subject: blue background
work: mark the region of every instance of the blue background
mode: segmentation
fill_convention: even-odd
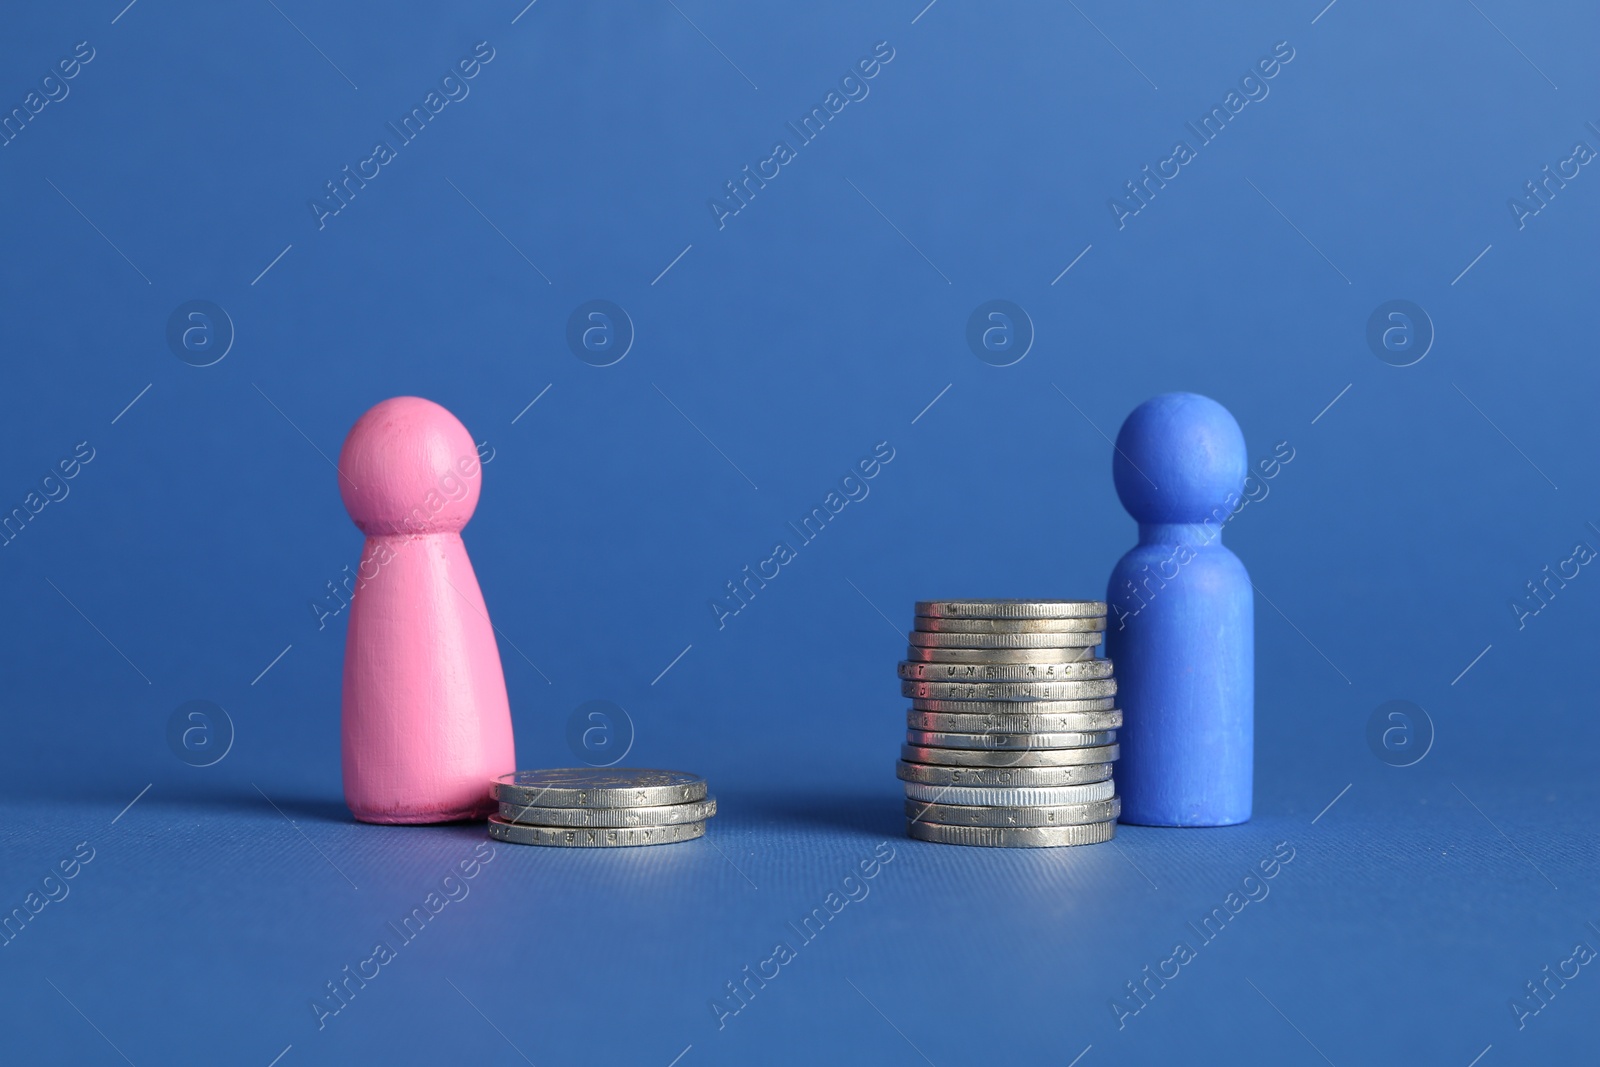
[[[1509,1001],[1583,943],[1600,948],[1595,770],[1600,580],[1583,569],[1520,627],[1510,602],[1596,533],[1594,279],[1599,175],[1586,166],[1520,229],[1507,201],[1581,142],[1600,148],[1595,14],[1555,2],[1118,4],[822,3],[789,10],[709,2],[320,6],[293,0],[219,5],[112,2],[12,11],[0,45],[0,105],[10,110],[82,39],[95,57],[0,153],[0,498],[9,511],[81,440],[95,457],[0,553],[6,688],[0,908],[14,909],[81,840],[96,856],[0,953],[0,1044],[7,1062],[484,1063],[1010,1062],[1545,1063],[1594,1045],[1600,978],[1587,966],[1520,1028]],[[1109,846],[1033,852],[944,848],[905,840],[894,763],[904,724],[893,667],[919,596],[1096,597],[1136,531],[1113,495],[1107,438],[1140,400],[1175,388],[1213,395],[1236,414],[1255,460],[1287,440],[1296,455],[1226,533],[1257,584],[1257,817],[1237,829],[1123,829]],[[309,610],[360,552],[329,461],[362,410],[399,393],[437,399],[494,451],[466,541],[498,630],[523,767],[571,764],[567,717],[589,699],[625,707],[636,735],[626,763],[702,772],[723,805],[702,843],[601,854],[500,847],[470,889],[320,1030],[309,1004],[484,839],[482,828],[357,826],[340,799],[338,714],[344,620]],[[895,54],[855,101],[720,230],[707,203],[882,40]],[[1107,204],[1283,40],[1295,51],[1269,88],[1120,230]],[[746,608],[719,629],[709,603],[882,440],[896,457]],[[496,58],[321,230],[309,203],[482,40]],[[886,840],[895,859],[723,1029],[708,1005]],[[1296,858],[1121,1030],[1110,1004],[1284,840]],[[567,349],[568,314],[596,297],[626,308],[638,337],[623,361],[597,369]],[[990,298],[1023,307],[1037,336],[1022,362],[995,368],[967,348],[967,316]],[[1367,346],[1367,317],[1391,298],[1419,303],[1438,334],[1424,360],[1395,368]],[[1426,708],[1437,737],[1424,760],[1395,769],[1368,748],[1368,717],[1395,698]],[[237,337],[220,363],[194,368],[167,347],[168,316],[196,298],[225,308]],[[224,707],[237,735],[225,759],[197,769],[168,748],[168,717],[197,698]]]

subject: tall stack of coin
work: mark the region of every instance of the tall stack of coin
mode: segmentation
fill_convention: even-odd
[[[1106,603],[1097,601],[1027,600],[919,601],[907,659],[899,665],[903,695],[913,698],[898,774],[905,784],[908,833],[914,838],[941,843],[1006,847],[1043,847],[1097,843],[1112,839],[1121,805],[1112,781],[1112,765],[1119,753],[1115,731],[1122,723],[1110,661],[1095,655],[1104,634]]]
[[[707,819],[716,813],[716,799],[708,796],[705,779],[685,772],[620,768],[579,768],[519,771],[493,779],[492,791],[499,804],[499,814],[489,816],[489,835],[496,840],[522,844],[568,847],[620,847],[670,843],[704,837]]]

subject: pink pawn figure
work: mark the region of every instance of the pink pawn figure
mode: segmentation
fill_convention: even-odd
[[[340,489],[345,508],[366,537],[349,619],[342,692],[342,762],[346,803],[358,820],[375,823],[422,824],[483,817],[493,808],[489,779],[516,770],[513,734],[503,673],[494,632],[460,532],[475,510],[481,488],[481,464],[472,438],[461,422],[439,404],[412,396],[382,401],[364,414],[349,432],[340,455]]]

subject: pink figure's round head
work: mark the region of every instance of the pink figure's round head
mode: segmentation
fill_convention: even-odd
[[[481,490],[481,466],[474,440],[461,422],[444,407],[420,397],[395,397],[379,403],[362,415],[346,437],[339,459],[340,491],[345,506],[356,525],[367,535],[423,534],[459,531],[473,515]]]

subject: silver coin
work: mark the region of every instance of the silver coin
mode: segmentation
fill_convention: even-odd
[[[1096,659],[1094,646],[1017,649],[967,649],[943,647],[925,647],[912,645],[907,648],[907,661],[915,662],[975,665],[1005,665],[1049,663],[1083,662]]]
[[[1104,632],[1107,617],[1103,616],[1057,619],[1008,619],[915,617],[916,632],[949,634],[1028,635],[1046,635],[1093,631]]]
[[[1053,847],[1101,843],[1114,838],[1117,824],[1114,819],[1101,822],[1082,825],[1034,827],[955,826],[922,821],[907,822],[908,835],[916,839],[936,843],[974,846],[1018,848]]]
[[[906,818],[915,821],[927,821],[949,825],[1000,826],[1036,826],[1081,825],[1118,819],[1121,809],[1121,797],[1113,796],[1107,799],[1078,804],[1045,806],[1014,806],[970,805],[926,802],[907,799],[904,806]]]
[[[1022,750],[979,750],[929,747],[907,744],[901,745],[901,759],[906,762],[947,767],[974,768],[1059,768],[1072,766],[1108,764],[1120,758],[1120,746],[1112,743],[1093,747]]]
[[[1052,619],[1104,617],[1107,612],[1106,602],[1096,601],[999,599],[995,600],[940,600],[915,602],[915,615],[936,618],[1031,619]]]
[[[901,694],[919,701],[1050,701],[1114,696],[1118,689],[1115,677],[1072,681],[1018,682],[969,681],[921,681],[909,679],[902,680]]]
[[[1018,731],[955,732],[908,729],[907,740],[911,745],[949,749],[1013,751],[1029,750],[1054,750],[1098,747],[1114,743],[1116,739],[1116,730],[1053,732]]]
[[[928,647],[913,645],[907,647],[906,658],[907,662],[987,666],[999,665],[1081,663],[1099,658],[1093,646],[1016,649],[969,649],[945,647]]]
[[[985,787],[904,782],[904,791],[908,800],[931,803],[1002,808],[1011,807],[1045,807],[1082,804],[1107,800],[1114,795],[1114,782],[1106,780],[1084,784],[1050,787],[1012,786]]]
[[[1027,701],[1006,700],[914,698],[911,710],[939,714],[1029,716],[1061,715],[1112,710],[1116,705],[1115,697],[1108,696],[1079,699],[1035,699]]]
[[[1031,633],[1007,634],[923,632],[914,630],[907,635],[909,643],[916,647],[964,649],[1055,649],[1094,648],[1102,642],[1103,631],[1035,634]]]
[[[493,779],[494,797],[501,802],[517,805],[606,808],[663,805],[699,801],[707,796],[707,783],[697,775],[675,771],[623,768],[561,768],[519,771]]]
[[[497,815],[490,815],[488,821],[489,836],[496,840],[519,844],[565,847],[627,847],[671,843],[704,837],[706,827],[705,821],[656,826],[612,828],[543,827],[505,821]]]
[[[1095,659],[1078,662],[1007,664],[977,664],[925,663],[907,660],[899,662],[898,673],[902,679],[932,682],[1055,682],[1106,679],[1113,674],[1113,665],[1110,660]]]
[[[896,776],[904,782],[936,786],[998,787],[1019,788],[1055,788],[1108,781],[1112,777],[1113,765],[1108,763],[1045,767],[973,767],[924,764],[902,760],[897,763]]]
[[[1104,711],[1070,712],[1044,715],[1023,714],[1015,712],[988,714],[946,713],[911,710],[907,712],[907,727],[912,730],[958,733],[1052,733],[1117,730],[1124,723],[1121,709],[1112,708]],[[1004,707],[1013,708],[1033,706],[1012,704]]]
[[[502,802],[499,806],[499,816],[503,821],[546,827],[582,827],[605,828],[660,826],[692,822],[702,822],[715,815],[718,806],[714,797],[709,797],[701,801],[666,805],[602,808],[580,808],[522,805]]]

